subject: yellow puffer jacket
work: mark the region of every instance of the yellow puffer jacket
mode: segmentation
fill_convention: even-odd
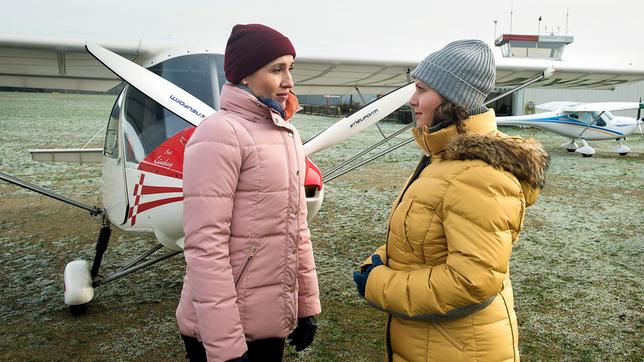
[[[509,262],[513,242],[517,240],[522,224],[526,207],[534,203],[544,183],[549,157],[538,142],[505,135],[497,131],[494,112],[490,111],[470,117],[465,121],[465,133],[458,134],[454,125],[433,133],[414,129],[414,135],[418,144],[432,159],[426,167],[420,166],[401,191],[390,217],[387,243],[377,250],[385,265],[373,269],[368,278],[365,297],[370,305],[390,315],[387,331],[388,361],[519,361],[518,336],[512,289],[509,279]]]

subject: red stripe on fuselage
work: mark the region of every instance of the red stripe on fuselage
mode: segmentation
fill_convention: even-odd
[[[136,222],[136,214],[134,214],[134,210],[138,205],[140,198],[140,194],[138,193],[140,186],[141,188],[143,187],[143,183],[145,176],[145,174],[141,173],[139,179],[138,183],[135,186],[134,190],[133,195],[135,198],[134,205],[130,207],[128,215],[128,218],[131,218],[131,225],[134,226]]]
[[[152,208],[163,205],[175,202],[178,202],[183,200],[183,196],[179,197],[176,197],[157,200],[143,203],[139,205],[137,210],[137,214],[139,214]]]
[[[142,195],[154,194],[165,193],[176,193],[174,192],[182,193],[183,189],[180,187],[171,187],[157,186],[153,186],[143,185],[141,192]]]

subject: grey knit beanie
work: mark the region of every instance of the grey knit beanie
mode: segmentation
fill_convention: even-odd
[[[479,40],[459,40],[450,43],[443,48],[427,56],[411,73],[412,77],[425,83],[446,99],[467,110],[470,115],[486,112],[487,108],[483,104],[487,96],[494,88],[496,73],[493,53],[487,44]]]

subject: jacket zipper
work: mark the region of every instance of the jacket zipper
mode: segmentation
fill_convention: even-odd
[[[404,188],[392,209],[390,217],[388,221],[389,226],[394,209],[400,204],[405,193],[412,183],[418,178],[420,174],[431,162],[431,157],[424,155],[421,159],[410,179]],[[388,318],[386,325],[386,345],[387,359],[389,362],[393,361],[393,349],[391,343],[390,329],[390,325],[392,320],[392,315],[389,313]],[[384,263],[385,266],[389,266],[388,260],[389,256],[389,243],[388,243],[390,227],[388,226],[387,231],[385,235],[386,239],[385,244],[385,248],[387,257]]]
[[[236,287],[238,283],[241,278],[245,272],[248,266],[256,254],[257,250],[257,245],[253,245],[250,252],[247,257],[239,273],[235,279],[234,283]]]

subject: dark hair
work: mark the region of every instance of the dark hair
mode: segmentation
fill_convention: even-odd
[[[442,122],[445,122],[445,128],[453,123],[456,127],[458,133],[464,133],[465,131],[463,127],[463,121],[469,117],[468,111],[461,107],[453,103],[443,99],[443,102],[436,108],[432,122],[431,126],[437,125]]]

